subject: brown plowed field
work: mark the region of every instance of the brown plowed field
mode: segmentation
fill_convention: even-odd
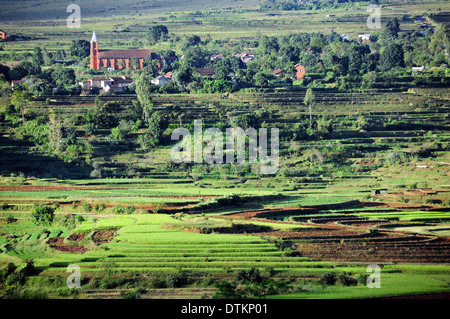
[[[64,242],[64,238],[62,237],[52,237],[54,238],[50,238],[47,240],[47,244],[54,249],[66,252],[86,252],[88,249],[86,247],[79,245],[73,245],[65,244]]]

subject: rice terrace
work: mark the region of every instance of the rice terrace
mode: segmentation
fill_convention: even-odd
[[[449,1],[345,1],[238,0],[212,1],[95,1],[76,1],[73,11],[55,0],[2,1],[0,24],[0,102],[0,299],[385,299],[448,299],[450,295],[450,136]],[[226,129],[240,127],[243,161],[238,159],[239,146],[227,140]],[[198,160],[174,161],[173,150],[182,139],[187,156]],[[263,171],[265,150],[275,171]],[[200,136],[194,135],[195,121],[203,121]],[[374,28],[367,19],[372,13],[380,24]],[[177,130],[193,133],[180,139]],[[252,129],[269,135],[251,136]]]

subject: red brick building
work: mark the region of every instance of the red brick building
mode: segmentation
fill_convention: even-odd
[[[99,43],[95,31],[94,32],[90,44],[90,68],[93,69],[109,68],[118,69],[127,69],[131,68],[136,69],[142,69],[144,66],[145,59],[149,57],[159,59],[159,56],[146,49],[117,50],[99,50]]]
[[[4,39],[3,40],[7,38],[7,33],[4,31],[0,30],[0,39]]]

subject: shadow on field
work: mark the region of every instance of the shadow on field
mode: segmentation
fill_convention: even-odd
[[[32,150],[33,143],[27,141],[10,139],[0,136],[0,174],[7,175],[14,174],[18,175],[22,173],[26,176],[33,176],[39,178],[87,178],[92,170],[91,166],[83,166],[73,163],[69,163],[57,158],[44,155]]]

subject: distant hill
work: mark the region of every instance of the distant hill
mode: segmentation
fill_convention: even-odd
[[[122,15],[158,13],[177,11],[195,11],[242,6],[248,6],[254,4],[258,4],[259,0],[224,0],[220,1],[210,0],[152,0],[148,1],[120,0],[113,1],[105,0],[98,0],[94,1],[86,0],[80,0],[72,3],[80,5],[82,18],[103,17],[108,17]],[[9,21],[25,21],[58,20],[64,21],[70,15],[66,11],[67,7],[71,2],[62,3],[57,0],[23,0],[19,1],[9,0],[1,0],[0,21],[4,22]]]

